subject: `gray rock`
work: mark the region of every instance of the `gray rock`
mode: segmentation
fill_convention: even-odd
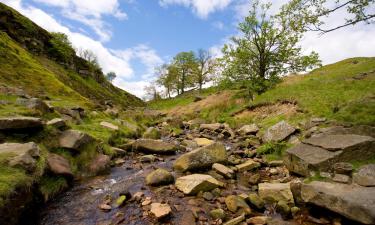
[[[6,156],[7,156],[7,161],[10,166],[15,167],[19,167],[24,169],[29,172],[31,172],[35,171],[36,167],[37,159],[39,158],[40,154],[40,150],[36,143],[32,142],[31,142],[23,144],[19,143],[8,143],[0,144],[0,154]]]
[[[361,167],[358,172],[353,175],[353,181],[358,184],[362,186],[369,187],[375,187],[375,164],[370,164]]]
[[[288,183],[260,183],[259,186],[259,197],[263,199],[264,201],[272,203],[276,203],[280,201],[285,201],[289,204],[294,204],[294,200],[293,195],[290,188],[290,184]]]
[[[59,146],[63,148],[66,148],[75,150],[79,150],[85,145],[89,143],[94,140],[94,138],[87,134],[77,130],[67,130],[63,132],[59,138]]]
[[[54,127],[58,129],[66,127],[66,123],[63,119],[59,118],[55,118],[47,122],[47,125],[50,126]]]
[[[0,130],[12,130],[31,129],[38,129],[43,128],[43,123],[41,119],[40,118],[30,117],[10,117],[8,118],[0,118]]]
[[[349,183],[350,181],[350,177],[346,175],[342,174],[335,174],[333,178],[331,179],[334,181],[340,183]]]
[[[305,140],[303,142],[310,145],[323,148],[324,149],[331,151],[336,151],[352,149],[364,147],[374,142],[375,140],[374,138],[368,136],[364,136],[347,134],[348,135],[325,135],[313,137]]]
[[[350,185],[335,183],[331,183],[316,181],[306,184],[302,184],[302,197],[305,202],[311,203],[338,213],[350,219],[366,224],[375,224],[375,206],[375,187],[365,187]]]
[[[261,166],[259,162],[255,162],[254,160],[250,159],[248,160],[244,163],[237,165],[236,166],[236,167],[240,173],[241,172],[252,170],[260,167]]]
[[[165,142],[161,140],[145,139],[137,139],[133,144],[133,149],[137,151],[148,153],[161,154],[174,154],[178,149],[176,145]]]
[[[175,161],[173,166],[175,170],[184,171],[190,171],[202,169],[211,167],[215,163],[219,163],[227,161],[227,155],[226,150],[224,145],[220,143],[215,143],[208,146],[206,146],[196,149],[181,156]]]
[[[100,124],[102,127],[107,129],[116,131],[120,129],[119,128],[118,126],[108,122],[103,121],[103,122],[100,123]]]
[[[108,170],[110,167],[110,157],[106,155],[102,154],[98,154],[91,162],[89,166],[89,171],[90,173],[95,175],[104,171]]]
[[[194,195],[201,191],[203,191],[201,192],[210,191],[218,187],[222,187],[223,183],[220,182],[211,176],[203,174],[193,174],[191,175],[190,175],[178,178],[175,183],[176,188],[181,191],[185,194],[190,195]]]
[[[153,155],[145,155],[140,157],[140,161],[143,163],[149,163],[153,162],[157,160],[157,157]]]
[[[233,213],[235,213],[240,210],[244,213],[246,214],[250,214],[251,213],[251,209],[249,206],[242,197],[234,195],[230,195],[225,198],[225,203],[229,211],[230,211]]]
[[[296,129],[292,126],[287,123],[288,122],[282,121],[267,129],[267,130],[262,138],[264,142],[276,141],[275,142],[284,140],[296,131]]]
[[[225,177],[230,179],[234,177],[235,174],[233,170],[223,165],[218,163],[214,163],[212,167],[212,169],[216,171],[219,174]]]
[[[338,174],[343,174],[350,175],[352,173],[353,169],[353,165],[350,163],[342,162],[338,162],[340,163],[335,163],[333,167],[335,173]]]
[[[166,170],[164,169],[159,168],[159,169],[153,171],[149,174],[146,177],[146,184],[149,185],[153,186],[166,185],[174,182],[174,178],[172,174]]]
[[[19,98],[16,100],[16,104],[22,105],[30,109],[37,110],[43,113],[46,113],[54,111],[45,103],[45,102],[38,98],[33,98],[29,99],[23,98]]]
[[[215,132],[222,130],[224,127],[224,125],[219,123],[216,123],[212,124],[201,124],[200,126],[200,130],[209,130]]]
[[[259,127],[255,124],[250,124],[252,125],[245,125],[243,126],[239,129],[237,131],[240,135],[244,135],[255,134],[259,131]]]
[[[50,171],[55,174],[69,177],[73,177],[73,175],[70,164],[68,160],[62,156],[53,153],[49,153],[47,159],[47,164]]]

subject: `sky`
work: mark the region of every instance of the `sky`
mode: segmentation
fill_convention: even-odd
[[[104,73],[112,71],[116,73],[117,77],[114,81],[115,85],[139,97],[145,96],[143,88],[155,79],[154,68],[169,61],[173,56],[182,51],[195,51],[201,48],[211,50],[213,54],[220,55],[220,48],[234,35],[238,34],[237,25],[247,14],[252,0],[0,0],[2,2],[14,8],[48,31],[66,33],[75,48],[92,50],[97,56]],[[375,56],[375,25],[358,24],[323,35],[313,32],[307,33],[300,43],[306,54],[313,50],[319,53],[324,65],[350,57],[365,56]],[[340,12],[326,19],[327,24],[333,25],[339,22],[345,16],[345,12]],[[273,5],[270,13],[276,12],[281,5],[287,2],[287,0],[270,0]]]

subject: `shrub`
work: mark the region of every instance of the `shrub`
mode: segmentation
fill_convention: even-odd
[[[69,40],[66,34],[62,33],[52,33],[52,38],[50,42],[52,46],[49,50],[50,55],[55,58],[59,61],[61,62],[68,63],[72,62],[75,52],[70,41]]]

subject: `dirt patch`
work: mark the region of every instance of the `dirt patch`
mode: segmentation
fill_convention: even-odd
[[[267,104],[249,108],[245,110],[234,115],[238,119],[251,117],[258,118],[262,119],[268,117],[272,117],[282,115],[286,115],[284,116],[289,117],[295,115],[298,111],[298,107],[296,103],[290,102],[278,102],[280,103],[272,104]]]
[[[188,105],[182,106],[178,106],[169,110],[166,111],[167,114],[173,116],[190,115],[198,112],[204,109],[209,108],[215,107],[227,103],[229,103],[233,95],[233,92],[227,91],[223,91],[216,94],[211,95],[197,102],[194,102]]]

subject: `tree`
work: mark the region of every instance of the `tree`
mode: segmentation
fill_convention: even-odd
[[[153,83],[150,84],[144,87],[145,95],[145,99],[152,100],[156,100],[161,99],[160,95],[156,88],[156,85]]]
[[[276,83],[281,75],[292,72],[298,72],[313,68],[321,64],[317,53],[313,52],[308,56],[303,56],[301,48],[298,44],[302,37],[302,33],[301,29],[297,30],[292,29],[287,18],[283,15],[268,15],[267,12],[272,4],[260,4],[258,0],[254,0],[249,14],[243,22],[239,24],[239,30],[242,34],[241,36],[232,38],[233,43],[225,45],[223,49],[224,56],[221,60],[223,67],[223,75],[227,80],[239,82],[246,86],[250,96],[253,100],[254,94],[261,94]]]
[[[101,70],[100,65],[99,65],[97,56],[95,55],[93,51],[86,49],[78,49],[78,56],[79,56],[84,59],[91,65],[93,69],[96,69]]]
[[[211,76],[214,71],[216,67],[216,63],[209,51],[201,49],[199,49],[197,55],[196,59],[197,63],[197,69],[195,78],[195,82],[196,82],[199,88],[199,90],[202,90],[202,86],[207,82],[211,80]]]
[[[63,33],[50,33],[52,34],[52,38],[50,41],[51,45],[52,43],[52,48],[49,49],[49,53],[54,57],[60,61],[66,63],[67,63],[71,62],[75,53],[75,51],[72,46],[71,42],[69,40],[67,35]]]
[[[191,51],[189,52],[182,52],[178,54],[174,57],[172,65],[172,69],[178,70],[173,72],[178,72],[177,86],[179,91],[178,90],[178,94],[182,94],[184,93],[186,88],[192,85],[192,77],[196,68],[197,65],[194,53]]]
[[[301,29],[312,31],[318,31],[325,33],[333,31],[341,28],[360,23],[370,24],[375,23],[375,0],[337,0],[333,1],[323,0],[291,0],[290,2],[282,7],[281,14],[288,15],[291,20],[294,21],[292,25],[295,29]],[[324,21],[325,18],[330,16],[335,13],[343,12],[344,10],[348,13],[345,19],[338,25],[327,27]]]
[[[110,72],[106,74],[106,79],[110,82],[112,83],[113,81],[117,76],[115,72]]]
[[[176,85],[176,74],[171,67],[171,65],[165,64],[155,69],[157,74],[158,79],[156,81],[157,84],[164,87],[165,88],[166,96],[171,99],[171,95]]]

